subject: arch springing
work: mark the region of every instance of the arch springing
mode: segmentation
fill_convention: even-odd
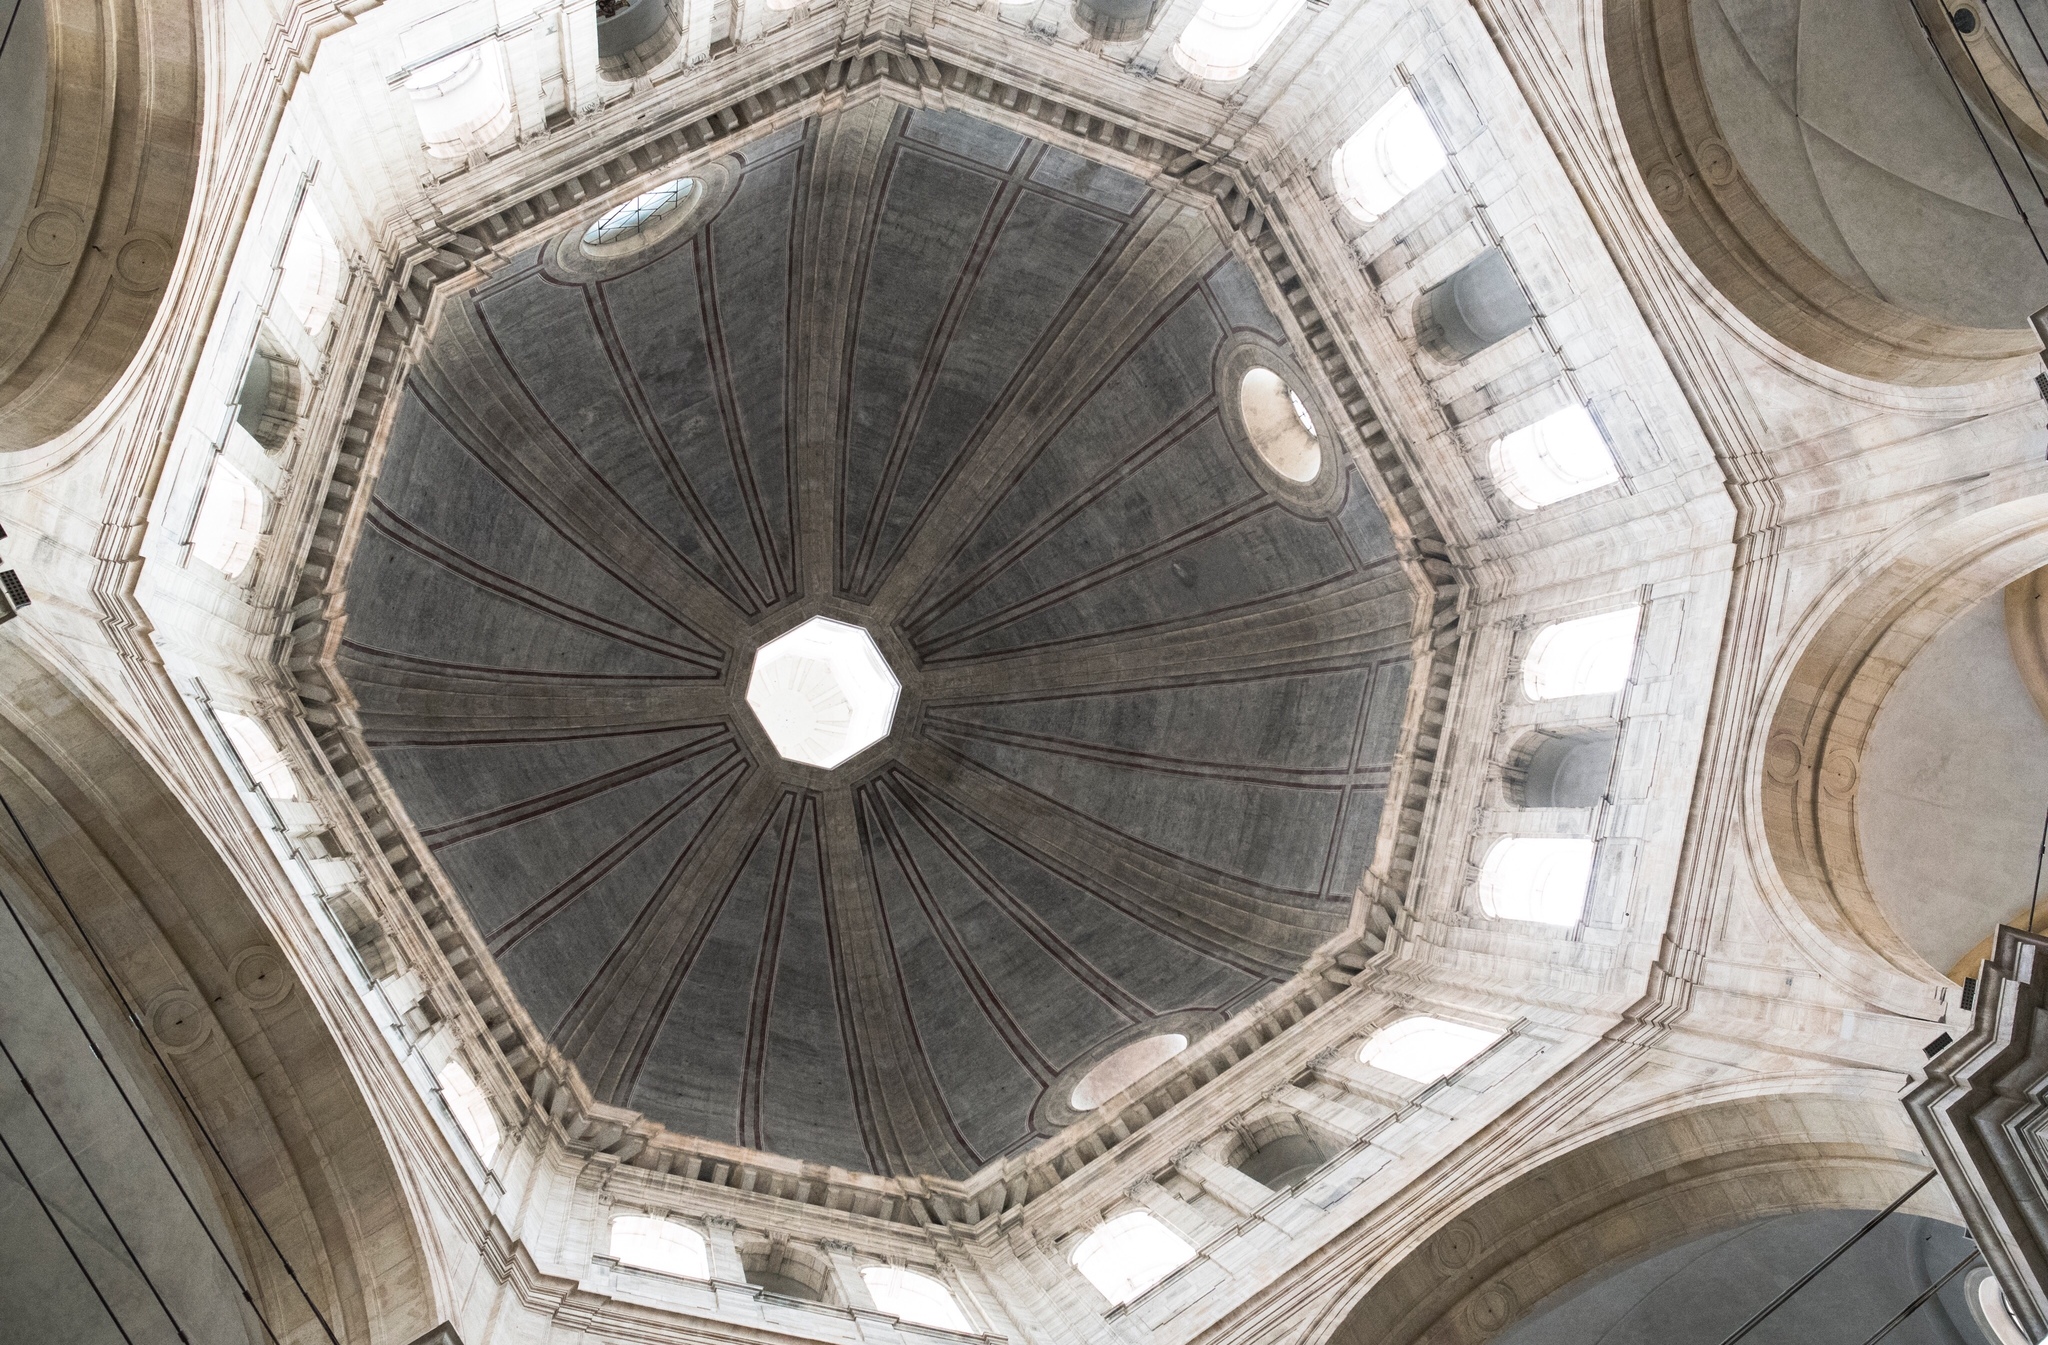
[[[1358,1054],[1359,1062],[1427,1085],[1454,1073],[1500,1040],[1502,1034],[1426,1015],[1413,1015],[1381,1029],[1365,1042]]]
[[[613,1219],[611,1225],[611,1253],[621,1264],[661,1273],[702,1280],[711,1279],[708,1249],[705,1238],[695,1230],[669,1220],[639,1215],[622,1215]]]
[[[1524,689],[1531,699],[1540,700],[1617,691],[1627,682],[1633,666],[1639,609],[1632,607],[1544,626],[1533,641],[1523,664]]]
[[[1299,11],[1304,0],[1205,0],[1172,48],[1174,59],[1189,74],[1205,80],[1233,81],[1247,74],[1288,21]]]
[[[1069,1260],[1112,1304],[1128,1303],[1146,1292],[1195,1257],[1194,1249],[1151,1214],[1141,1211],[1115,1217],[1093,1231],[1076,1246]]]
[[[1573,404],[1496,440],[1490,452],[1491,471],[1502,492],[1524,509],[1533,510],[1619,480],[1619,475],[1612,453],[1595,420],[1583,405]]]
[[[1404,87],[1343,142],[1333,156],[1332,171],[1338,198],[1348,212],[1364,223],[1374,222],[1448,165],[1448,157],[1426,114],[1410,90]]]
[[[1576,924],[1583,914],[1595,853],[1594,841],[1582,838],[1505,837],[1495,842],[1484,858],[1478,889],[1483,912],[1490,917],[1567,926]]]

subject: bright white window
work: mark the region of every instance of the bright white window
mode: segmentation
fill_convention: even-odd
[[[1168,1033],[1141,1039],[1118,1049],[1092,1067],[1070,1093],[1070,1103],[1078,1111],[1093,1110],[1187,1047],[1187,1036],[1177,1033]]]
[[[1490,455],[1492,472],[1502,491],[1519,506],[1532,510],[1616,481],[1619,475],[1610,449],[1596,422],[1584,406],[1575,403],[1494,442]]]
[[[1285,24],[1298,12],[1304,0],[1205,0],[1172,48],[1176,62],[1191,75],[1206,80],[1235,80],[1247,74]]]
[[[501,55],[495,43],[485,41],[414,67],[406,83],[428,155],[445,159],[464,159],[473,145],[487,145],[510,129],[513,117]]]
[[[1295,482],[1313,481],[1321,470],[1322,452],[1314,421],[1303,399],[1274,371],[1260,365],[1246,371],[1239,386],[1239,404],[1247,435],[1261,458],[1280,475]]]
[[[493,1161],[501,1139],[498,1123],[487,1098],[468,1071],[458,1060],[451,1058],[437,1072],[436,1079],[442,1098],[460,1129],[482,1162],[487,1165]]]
[[[629,1215],[615,1218],[611,1225],[611,1254],[622,1264],[667,1274],[702,1280],[711,1278],[706,1240],[694,1230],[665,1219]]]
[[[1410,1016],[1375,1033],[1359,1051],[1360,1062],[1423,1084],[1432,1083],[1460,1069],[1500,1039],[1498,1033],[1425,1015]]]
[[[282,752],[265,726],[252,718],[230,711],[220,711],[216,716],[224,732],[231,742],[245,769],[272,800],[295,800],[299,797],[295,777]]]
[[[341,254],[328,228],[311,205],[301,207],[281,260],[277,295],[299,319],[308,332],[317,332],[324,326],[341,294],[344,269]]]
[[[1372,223],[1448,165],[1447,156],[1425,112],[1408,89],[1401,89],[1338,148],[1333,159],[1333,175],[1338,196],[1347,211],[1363,222]]]
[[[756,653],[746,695],[747,703],[777,750],[783,757],[830,770],[888,734],[901,687],[869,633],[857,626],[823,617],[814,617],[762,646]]]
[[[1490,917],[1563,925],[1574,925],[1582,915],[1594,859],[1594,841],[1587,839],[1513,837],[1499,840],[1489,850],[1483,862],[1479,885],[1480,905]]]
[[[1072,1252],[1071,1262],[1112,1304],[1124,1304],[1137,1298],[1193,1258],[1195,1250],[1150,1213],[1134,1212],[1112,1219],[1088,1235]]]
[[[670,214],[688,201],[697,189],[696,179],[684,177],[668,181],[608,211],[587,229],[582,240],[586,247],[600,248],[622,247],[639,241],[661,218]]]
[[[935,1278],[897,1267],[874,1266],[862,1269],[862,1277],[878,1308],[905,1321],[962,1333],[972,1333],[974,1329],[946,1287]]]
[[[1551,624],[1539,631],[1523,663],[1524,690],[1531,699],[1541,700],[1617,691],[1626,683],[1633,665],[1639,608],[1631,607],[1599,615]]]
[[[190,538],[193,555],[231,579],[240,575],[247,565],[261,536],[265,504],[263,492],[247,474],[216,454]]]

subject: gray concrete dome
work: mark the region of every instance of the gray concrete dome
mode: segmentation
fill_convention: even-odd
[[[1156,1023],[1196,1029],[1252,1002],[1343,926],[1374,845],[1408,687],[1413,598],[1385,518],[1333,439],[1316,481],[1283,481],[1248,450],[1220,374],[1251,349],[1283,374],[1295,370],[1282,326],[1200,211],[1120,173],[973,118],[874,104],[803,123],[702,169],[706,197],[687,227],[626,259],[578,257],[582,223],[447,299],[403,396],[347,582],[349,619],[339,656],[376,761],[532,1019],[605,1099],[681,1132],[859,1170],[963,1174],[1033,1141],[1050,1089]],[[742,703],[754,650],[820,613],[870,631],[904,687],[888,736],[831,772],[780,759]]]

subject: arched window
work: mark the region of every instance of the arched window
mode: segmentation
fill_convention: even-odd
[[[1409,89],[1402,88],[1339,147],[1333,159],[1333,175],[1338,197],[1348,212],[1363,222],[1372,223],[1448,165],[1447,156],[1426,114]]]
[[[437,1071],[436,1080],[443,1101],[482,1163],[488,1165],[493,1161],[501,1139],[499,1126],[488,1099],[469,1072],[458,1060],[451,1058]]]
[[[344,271],[343,258],[326,224],[309,204],[302,207],[281,259],[277,297],[288,307],[310,334],[323,330],[342,291]]]
[[[1490,917],[1572,926],[1581,918],[1592,869],[1595,846],[1591,839],[1514,837],[1497,840],[1485,857],[1479,882],[1480,907]]]
[[[871,1296],[880,1310],[906,1321],[966,1334],[975,1330],[948,1289],[935,1278],[897,1267],[873,1266],[862,1269],[862,1277]]]
[[[711,1279],[707,1244],[703,1236],[694,1230],[668,1220],[638,1215],[616,1217],[611,1224],[611,1254],[622,1264],[666,1274],[702,1280]]]
[[[626,251],[655,241],[663,231],[660,226],[666,219],[690,201],[699,187],[696,178],[682,177],[661,184],[608,211],[588,228],[581,239],[585,249],[607,253]]]
[[[1210,80],[1235,80],[1247,74],[1285,24],[1299,9],[1304,0],[1204,0],[1197,13],[1184,30],[1172,48],[1175,61],[1193,77]]]
[[[1195,1250],[1148,1212],[1133,1212],[1110,1220],[1084,1238],[1070,1256],[1071,1263],[1113,1304],[1124,1304],[1137,1298],[1193,1258]]]
[[[1531,699],[1540,700],[1618,691],[1627,681],[1633,665],[1639,608],[1630,607],[1594,616],[1551,624],[1539,631],[1523,663],[1524,690]]]
[[[1167,1033],[1141,1039],[1118,1049],[1092,1067],[1070,1093],[1070,1103],[1078,1111],[1093,1110],[1187,1047],[1187,1036],[1177,1033]]]
[[[282,752],[265,726],[252,718],[230,711],[219,711],[216,717],[247,772],[269,797],[275,800],[296,800],[299,796],[295,777]]]
[[[466,158],[472,146],[492,143],[512,127],[513,110],[507,91],[502,60],[495,44],[485,41],[429,61],[413,69],[406,83],[428,156],[453,160]]]
[[[1456,1072],[1501,1039],[1498,1033],[1425,1015],[1407,1017],[1375,1033],[1362,1047],[1357,1058],[1363,1063],[1426,1085]]]
[[[1490,450],[1491,469],[1498,486],[1517,504],[1530,511],[1618,480],[1618,473],[1609,446],[1586,407],[1574,404],[1557,411],[1496,441]]]
[[[265,503],[263,492],[250,477],[223,458],[216,455],[190,538],[193,555],[230,578],[238,577],[246,567],[261,535]]]

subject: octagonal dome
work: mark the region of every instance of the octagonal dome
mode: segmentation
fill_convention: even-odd
[[[823,617],[812,617],[796,628],[766,643],[755,654],[745,699],[778,752],[787,759],[822,768],[833,768],[888,735],[901,687],[871,636],[860,627]]]
[[[436,327],[407,374],[345,580],[348,622],[336,657],[365,746],[519,1005],[599,1099],[684,1134],[862,1171],[964,1176],[1071,1121],[1071,1087],[1117,1048],[1146,1035],[1200,1036],[1292,976],[1345,922],[1375,844],[1408,693],[1415,596],[1386,521],[1259,286],[1195,201],[963,113],[876,100],[770,133],[721,159],[682,165],[702,189],[687,223],[630,256],[581,253],[582,219],[438,300]],[[776,754],[747,701],[753,651],[819,613],[865,629],[902,685],[891,730],[829,775]],[[1270,368],[1324,433],[1313,471],[1278,472],[1246,436],[1243,375]]]

